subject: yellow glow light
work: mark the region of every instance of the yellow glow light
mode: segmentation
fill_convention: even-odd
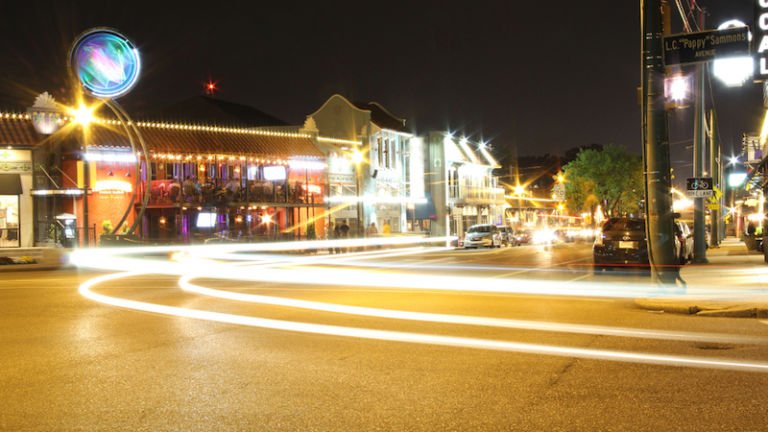
[[[351,160],[356,164],[361,164],[364,160],[364,156],[359,150],[355,149],[351,152],[350,158],[351,156]]]
[[[765,114],[761,131],[760,136],[760,143],[761,145],[765,145],[768,138],[768,109]]]
[[[86,107],[82,102],[77,109],[70,110],[70,112],[74,117],[74,122],[83,126],[88,126],[94,119],[93,112],[94,108],[90,108]]]

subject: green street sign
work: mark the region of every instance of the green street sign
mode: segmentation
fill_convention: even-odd
[[[749,56],[748,26],[717,30],[711,30],[699,32],[678,34],[663,37],[663,57],[665,66],[691,64],[711,61],[717,58],[722,58],[738,56]]]

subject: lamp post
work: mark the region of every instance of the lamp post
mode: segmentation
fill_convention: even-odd
[[[78,108],[72,111],[76,123],[80,125],[82,130],[83,136],[82,160],[83,166],[83,220],[85,239],[84,246],[89,248],[90,244],[89,220],[88,199],[88,191],[90,183],[90,173],[88,159],[85,155],[87,151],[87,137],[89,125],[93,119],[93,108],[88,108],[83,103]],[[96,240],[96,234],[94,231],[94,243]]]
[[[364,156],[358,149],[354,149],[351,154],[351,158],[355,166],[356,195],[358,226],[358,238],[363,236],[363,215],[362,199],[361,173],[362,171],[361,166],[364,161]]]

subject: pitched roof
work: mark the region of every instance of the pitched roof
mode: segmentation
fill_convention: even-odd
[[[310,136],[301,134],[230,128],[143,122],[135,122],[150,152],[191,154],[196,153],[250,155],[258,157],[275,157],[280,158],[297,157],[322,158],[323,154],[315,145]],[[25,146],[37,146],[45,139],[37,135],[30,119],[23,114],[13,118],[0,113],[0,145]],[[104,147],[127,147],[129,142],[119,124],[112,120],[99,120],[89,130],[88,145]],[[63,128],[49,138],[58,141],[80,139],[79,134],[80,128]]]
[[[175,153],[188,154],[192,153],[233,154],[286,158],[293,157],[323,158],[323,154],[315,145],[310,136],[301,134],[272,132],[247,129],[221,128],[137,122],[137,126],[150,151],[158,153]],[[92,127],[89,145],[116,145],[113,143],[128,143],[121,131],[115,127]]]
[[[235,127],[287,126],[286,122],[250,106],[212,98],[208,96],[200,95],[182,101],[170,106],[151,113],[147,118],[178,123],[188,123]]]
[[[35,131],[31,121],[26,114],[13,114],[12,118],[10,113],[5,114],[0,114],[0,146],[36,146],[40,141],[40,139]]]
[[[400,132],[408,132],[405,125],[406,124],[406,120],[393,115],[377,102],[364,103],[356,102],[354,104],[357,108],[367,110],[371,112],[371,121],[380,127],[386,129],[394,130]]]

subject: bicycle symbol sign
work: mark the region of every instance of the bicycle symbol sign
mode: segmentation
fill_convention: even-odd
[[[700,178],[688,178],[687,181],[686,195],[689,197],[710,197],[714,196],[713,182],[711,177],[702,177]]]

